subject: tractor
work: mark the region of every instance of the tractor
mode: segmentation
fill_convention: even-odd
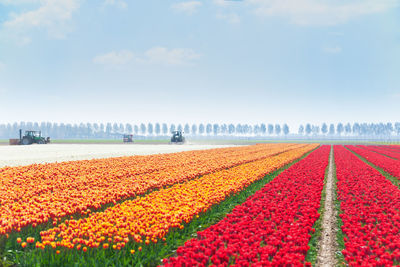
[[[124,134],[123,137],[123,142],[126,143],[133,143],[133,135],[131,134]]]
[[[45,144],[50,143],[50,137],[45,138],[41,136],[41,131],[31,131],[33,130],[25,131],[25,136],[22,136],[22,131],[20,128],[19,132],[20,136],[20,142],[19,140],[20,145],[29,145],[34,143],[39,144]]]
[[[185,137],[183,136],[183,132],[181,131],[173,131],[172,133],[171,142],[169,143],[174,144],[183,144],[185,141]]]

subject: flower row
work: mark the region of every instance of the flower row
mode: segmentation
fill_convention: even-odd
[[[55,225],[58,218],[77,213],[85,214],[104,205],[142,194],[148,191],[192,179],[198,176],[261,159],[304,145],[282,144],[266,144],[253,146],[186,152],[162,155],[125,157],[38,165],[31,165],[26,167],[4,168],[0,173],[0,235],[14,230],[18,231],[23,227],[29,225],[35,226],[53,219]]]
[[[400,263],[400,241],[399,237],[400,225],[400,190],[395,186],[375,169],[365,163],[348,150],[341,146],[335,146],[334,149],[337,177],[338,198],[341,203],[340,206],[343,213],[340,215],[343,221],[342,229],[345,236],[345,247],[343,254],[347,262],[352,266],[391,266]]]
[[[324,175],[328,162],[330,146],[323,146],[286,170],[265,186],[241,205],[237,207],[221,221],[205,230],[197,233],[197,238],[188,241],[177,250],[177,257],[163,260],[165,266],[197,266],[218,265],[225,266],[232,264],[239,266],[301,266],[305,264],[305,257],[309,247],[307,245],[314,230],[312,226],[319,217],[318,211],[324,182]]]
[[[90,247],[94,248],[101,247],[105,249],[109,247],[120,249],[129,241],[142,242],[146,244],[155,243],[164,238],[171,228],[177,227],[184,228],[183,223],[188,223],[196,216],[224,200],[227,196],[237,193],[255,181],[261,179],[267,174],[283,166],[300,157],[318,145],[308,145],[263,159],[206,175],[195,179],[153,192],[145,196],[123,202],[105,210],[104,212],[94,213],[88,217],[77,220],[69,220],[56,227],[40,233],[42,240],[35,245],[42,248],[48,246],[73,248]]]
[[[357,146],[351,145],[346,146],[346,147],[363,157],[368,160],[368,161],[381,168],[388,173],[400,179],[400,161],[398,160],[392,159],[386,156],[382,155],[379,154],[372,151],[368,150],[368,146],[367,148],[361,148]]]
[[[390,146],[386,146],[394,151],[400,152],[400,145],[388,145]]]
[[[364,145],[360,145],[357,147],[360,147],[376,153],[396,159],[400,159],[400,151],[397,151],[388,147],[389,146],[375,146],[367,145],[369,146]]]

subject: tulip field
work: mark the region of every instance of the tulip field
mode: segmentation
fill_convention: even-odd
[[[364,145],[277,144],[272,143],[140,156],[128,156],[0,168],[0,266],[221,266],[301,266],[319,265],[324,249],[322,245],[323,217],[327,216],[326,203],[334,202],[336,229],[332,229],[333,241],[331,249],[334,255],[330,260],[333,265],[366,266],[391,266],[400,264],[400,190],[398,186],[400,177],[400,146]],[[334,199],[326,199],[326,185],[333,174]]]

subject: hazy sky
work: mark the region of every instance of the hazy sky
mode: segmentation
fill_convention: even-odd
[[[236,123],[285,122],[293,126],[306,122],[400,121],[400,0],[282,0],[206,1],[50,0],[0,0],[0,122],[26,121],[101,122],[111,121],[135,123],[140,122],[232,122]]]

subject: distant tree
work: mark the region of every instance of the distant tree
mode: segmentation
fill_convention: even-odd
[[[215,136],[219,134],[220,129],[219,124],[215,123],[214,125],[213,123],[213,132]]]
[[[156,123],[155,126],[155,133],[156,135],[160,135],[161,132],[161,128],[160,123]]]
[[[51,129],[49,135],[50,137],[55,138],[59,138],[58,135],[58,123],[51,123],[52,125],[51,124]],[[21,128],[22,130],[22,127]]]
[[[139,126],[138,125],[134,125],[134,134],[137,135],[139,134]]]
[[[121,123],[120,122],[119,127],[118,133],[124,133],[125,132],[125,128],[123,124]]]
[[[267,131],[266,126],[263,122],[260,126],[260,132],[262,136],[265,136],[266,134],[266,129]]]
[[[79,128],[77,124],[75,124],[77,123],[73,124],[71,134],[72,132],[72,137],[74,138],[78,138],[78,128]]]
[[[48,132],[46,130],[46,124],[45,122],[41,122],[40,125],[40,130],[41,130],[43,135],[48,135]],[[19,127],[19,124],[16,122],[14,122],[13,125],[13,131],[17,132]]]
[[[344,127],[342,123],[338,123],[337,126],[337,127],[336,131],[338,135],[341,135],[343,133],[344,129]]]
[[[354,123],[353,126],[352,131],[354,136],[355,135],[359,135],[361,134],[360,130],[361,132],[361,128],[359,123]]]
[[[227,123],[226,125],[225,123],[220,126],[220,131],[222,135],[226,135],[227,131],[228,133],[228,128]]]
[[[99,124],[97,123],[93,123],[93,130],[94,132],[98,132],[100,129]]]
[[[334,124],[330,124],[329,129],[329,133],[330,135],[334,135],[335,133],[335,128]]]
[[[153,135],[154,127],[153,129],[153,124],[152,123],[148,123],[147,127],[147,131],[148,135]]]
[[[199,134],[202,135],[203,135],[205,131],[205,127],[203,123],[200,123],[199,128]]]
[[[394,130],[393,125],[391,122],[387,122],[389,123],[386,123],[386,130],[387,134],[385,135],[391,135]]]
[[[211,134],[212,130],[212,126],[209,122],[206,126],[206,134],[209,135]]]
[[[191,134],[195,136],[197,133],[197,129],[198,131],[197,126],[196,124],[192,124],[191,130]]]
[[[275,131],[276,135],[280,135],[281,131],[281,126],[278,124],[276,124],[275,127]]]
[[[186,134],[190,134],[190,127],[188,123],[186,123],[184,127],[184,131]]]
[[[183,131],[183,128],[181,124],[178,124],[177,130],[179,131]]]
[[[104,123],[100,123],[99,128],[100,133],[101,131],[101,136],[103,136],[105,132],[105,127]],[[62,123],[60,124],[61,128],[63,128],[66,126]]]
[[[6,130],[6,135],[8,139],[10,137],[13,136],[12,127],[13,126],[9,123],[7,123]]]
[[[119,132],[119,127],[117,123],[113,123],[112,130],[113,133],[115,134]]]
[[[321,129],[322,134],[326,135],[328,132],[328,127],[326,123],[323,123]]]
[[[140,126],[140,131],[142,135],[145,135],[146,133],[146,125],[143,123],[141,123]]]
[[[133,128],[131,124],[127,123],[126,122],[125,129],[126,133],[131,134],[133,132]]]
[[[106,129],[105,133],[106,131],[106,136],[109,137],[111,136],[112,129],[112,125],[111,123],[107,123],[106,125]],[[67,125],[67,130],[68,132],[69,125]]]
[[[46,122],[46,131],[48,136],[52,136],[53,132],[53,126],[54,124],[50,122]],[[19,126],[21,129],[21,122]]]
[[[305,134],[304,133],[304,126],[302,125],[300,125],[298,130],[298,134],[301,135]]]
[[[312,131],[313,135],[319,135],[320,131],[320,127],[316,125],[313,125],[312,127]]]
[[[351,127],[350,123],[347,123],[344,127],[346,135],[349,135],[351,132]]]
[[[167,135],[168,133],[168,125],[165,123],[163,123],[162,126],[162,131],[163,135]]]
[[[367,135],[369,131],[369,127],[367,123],[363,123],[361,124],[360,125],[360,135]],[[380,135],[381,135],[381,130],[379,126],[380,125],[375,126],[377,127],[377,134]]]
[[[86,138],[85,133],[85,124],[81,122],[78,127],[77,131],[74,133],[76,134],[78,138]]]
[[[94,136],[94,128],[93,124],[88,122],[87,124],[86,122],[86,129],[88,138],[93,138]]]
[[[26,122],[24,121],[23,120],[20,124],[20,129],[25,130],[26,130]]]
[[[241,124],[237,124],[235,128],[235,129],[236,134],[243,134],[243,129],[241,128],[243,128]]]
[[[6,129],[6,125],[4,124],[0,124],[0,138],[7,138]]]
[[[268,124],[268,134],[271,135],[273,134],[274,130],[274,126],[272,124]]]
[[[176,129],[175,124],[172,123],[170,126],[170,133],[174,132]]]
[[[229,135],[233,135],[235,132],[235,126],[233,124],[229,124],[228,127],[228,131]]]
[[[312,128],[310,123],[307,123],[305,129],[305,131],[306,135],[310,135],[312,131]]]
[[[26,123],[26,130],[33,130],[33,122],[30,122],[30,121]]]
[[[400,122],[396,122],[394,125],[395,131],[398,136],[400,136]]]
[[[259,135],[260,133],[260,126],[257,124],[253,126],[253,132],[255,135]]]
[[[252,130],[251,132],[250,125],[246,124],[242,124],[242,128],[243,128],[242,130],[244,135],[248,135],[251,134]]]
[[[282,128],[283,132],[283,133],[285,136],[289,134],[289,126],[285,123]]]

